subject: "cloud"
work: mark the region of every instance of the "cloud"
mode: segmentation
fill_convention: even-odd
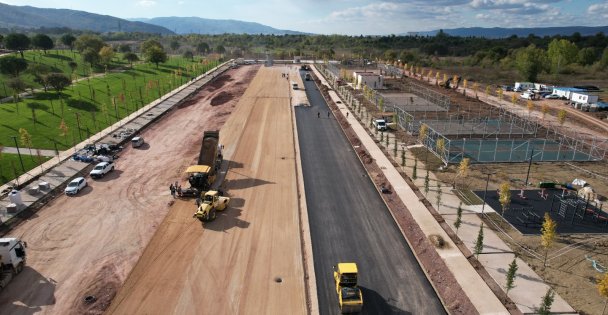
[[[599,15],[603,17],[604,18],[608,18],[608,3],[602,3],[600,4],[594,4],[589,6],[587,10],[588,13],[592,15]]]
[[[150,0],[141,0],[137,2],[137,5],[143,7],[151,7],[156,5],[156,1]]]

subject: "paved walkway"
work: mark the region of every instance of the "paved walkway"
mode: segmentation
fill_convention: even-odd
[[[195,93],[221,73],[229,69],[229,61],[186,83],[116,123],[110,126],[68,150],[62,152],[54,158],[31,170],[12,181],[0,187],[0,191],[5,191],[14,184],[30,183],[20,189],[23,205],[15,212],[9,213],[7,207],[11,202],[8,196],[3,195],[0,199],[0,219],[2,223],[13,218],[21,211],[39,201],[52,198],[62,191],[55,189],[60,187],[72,178],[84,174],[90,164],[72,160],[71,155],[89,144],[99,142],[113,144],[119,144],[127,140],[113,137],[113,135],[127,129],[141,130],[178,104],[184,99]],[[39,183],[44,182],[50,184],[50,189],[46,190],[39,189]],[[6,230],[7,226],[1,226],[0,230]]]
[[[447,234],[412,190],[381,150],[376,143],[379,139],[368,133],[359,122],[353,117],[356,113],[344,105],[339,105],[340,110],[344,116],[349,113],[351,126],[384,174],[419,225],[425,235],[438,234],[449,244],[448,249],[437,249],[438,252],[464,291],[481,314],[509,314],[506,309],[462,253],[451,240]],[[522,260],[517,259],[519,268],[515,282],[516,287],[509,292],[509,296],[514,302],[522,313],[533,313],[535,308],[539,307],[542,297],[549,288],[537,274]],[[514,256],[508,246],[490,229],[484,229],[484,252],[479,256],[479,260],[487,271],[497,284],[504,288],[506,280],[506,271]],[[480,206],[463,206],[464,213],[458,235],[472,253],[475,242],[482,221],[476,213],[480,212]],[[459,198],[452,192],[449,184],[443,184],[441,201],[438,211],[452,228],[457,207],[460,202]],[[551,311],[565,313],[577,313],[557,293]],[[431,171],[429,178],[434,185],[426,198],[436,206],[437,180]],[[424,163],[418,160],[418,179],[413,182],[419,187],[424,187]],[[414,156],[406,149],[406,156],[409,163],[413,165]],[[331,98],[335,101],[341,100],[334,91],[330,91]],[[405,167],[405,172],[412,178],[412,168]],[[389,147],[393,148],[394,137],[391,137]],[[367,120],[367,115],[364,111],[359,115]],[[487,204],[484,211],[493,211]],[[318,77],[322,78],[319,72],[314,69]],[[401,149],[402,144],[396,144]]]
[[[58,153],[53,150],[39,149],[31,149],[19,147],[21,148],[17,149],[16,147],[3,147],[1,151],[2,153],[17,154],[19,153],[23,155],[36,155],[40,154],[41,156],[48,157],[54,157],[58,155]]]

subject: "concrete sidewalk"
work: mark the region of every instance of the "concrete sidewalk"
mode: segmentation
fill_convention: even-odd
[[[345,117],[348,111],[351,126],[384,174],[419,225],[425,235],[437,234],[442,236],[449,245],[447,249],[436,249],[464,291],[481,314],[508,314],[507,310],[463,254],[451,240],[447,234],[416,195],[377,145],[374,138],[366,130],[353,116],[355,112],[349,110],[347,106],[339,105],[340,111]],[[547,291],[548,287],[524,261],[518,259],[519,268],[515,282],[516,287],[509,292],[509,296],[514,302],[522,313],[533,313],[535,308],[539,306],[542,297]],[[484,245],[486,254],[481,254],[478,259],[497,284],[504,288],[506,280],[506,271],[514,256],[507,245],[490,229],[484,229]],[[464,213],[458,235],[471,253],[482,221],[476,213],[480,212],[480,206],[463,206]],[[442,201],[438,210],[447,222],[452,228],[457,206],[460,202],[459,198],[452,192],[449,184],[444,184],[442,190]],[[565,313],[576,313],[557,293],[551,311]],[[436,204],[437,186],[437,181],[434,175],[430,173],[431,182],[434,186],[426,197],[432,204]],[[425,186],[422,172],[425,168],[422,162],[418,160],[418,179],[413,182],[419,187]],[[342,101],[334,91],[329,91],[333,101]],[[411,165],[415,157],[406,150],[407,159]],[[405,171],[412,179],[412,168],[405,167]],[[487,204],[484,211],[493,211]],[[323,78],[319,72],[315,69],[316,76]],[[394,144],[395,140],[393,136],[389,143]],[[362,113],[360,117],[368,116]],[[404,147],[398,143],[399,148]],[[384,134],[389,137],[389,132]]]
[[[3,147],[1,151],[2,153],[17,154],[19,153],[23,155],[32,155],[36,156],[39,152],[41,156],[46,157],[54,157],[58,156],[61,152],[61,150],[58,155],[54,150],[40,149],[31,149],[31,153],[30,154],[30,149],[21,147],[18,149],[15,147]]]

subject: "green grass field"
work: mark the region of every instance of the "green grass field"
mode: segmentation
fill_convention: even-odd
[[[3,185],[8,182],[15,178],[15,171],[19,175],[23,174],[20,163],[18,155],[14,154],[2,153],[0,156],[0,185]],[[52,157],[40,157],[40,163],[37,156],[22,155],[22,159],[24,168],[28,171],[49,160]]]
[[[146,63],[136,63],[132,68],[127,64],[117,60],[108,73],[96,73],[73,84],[59,94],[54,91],[41,91],[15,102],[11,101],[0,104],[0,144],[6,146],[14,146],[12,136],[17,136],[19,141],[19,130],[23,127],[31,136],[31,148],[54,149],[56,144],[58,150],[65,150],[116,122],[182,84],[218,65],[218,61],[189,60],[178,56],[170,56],[167,62],[158,66]],[[26,59],[47,64],[70,75],[71,70],[67,64],[72,58],[80,64],[80,57],[77,52],[63,51],[53,51],[46,54],[35,52],[26,52]],[[40,88],[29,74],[23,74],[22,79],[32,85],[33,89]],[[88,66],[80,66],[74,73],[80,77],[88,73]],[[0,160],[0,168],[9,169],[10,165]],[[6,77],[0,76],[0,91],[3,87]],[[27,147],[25,143],[20,142],[20,146]],[[60,128],[63,120],[65,128]]]

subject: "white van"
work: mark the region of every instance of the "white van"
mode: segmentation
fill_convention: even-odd
[[[133,138],[132,139],[131,141],[132,147],[136,148],[142,146],[145,142],[142,136],[137,136]]]

